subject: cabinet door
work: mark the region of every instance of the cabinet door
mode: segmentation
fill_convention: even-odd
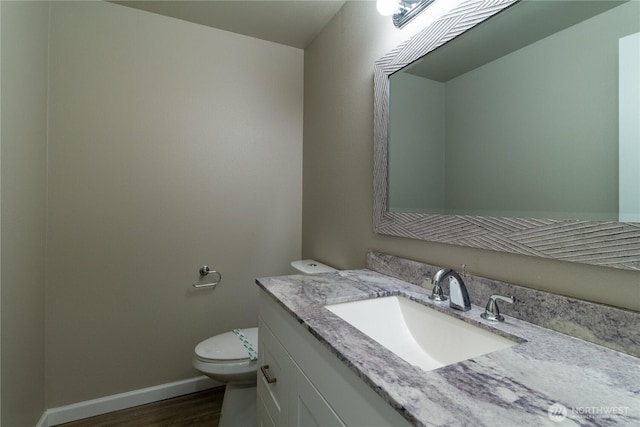
[[[259,365],[257,386],[258,398],[258,425],[284,427],[288,426],[289,397],[293,363],[288,354],[265,323],[260,320],[259,325]]]
[[[321,427],[346,426],[342,421],[298,366],[294,364],[295,377],[292,389],[292,413],[293,419],[289,424],[298,427]]]
[[[257,401],[257,427],[278,427],[269,413],[266,404],[263,399],[261,394],[258,392]]]

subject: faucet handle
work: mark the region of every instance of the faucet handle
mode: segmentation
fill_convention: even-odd
[[[495,294],[491,295],[485,309],[485,312],[481,314],[481,317],[486,320],[493,321],[497,321],[501,322],[504,321],[504,317],[500,313],[499,308],[497,304],[497,300],[499,300],[510,303],[515,303],[517,299],[513,296],[507,297],[500,295]]]

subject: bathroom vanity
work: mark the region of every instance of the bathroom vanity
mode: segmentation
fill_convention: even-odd
[[[640,379],[640,360],[633,356],[565,334],[507,315],[504,322],[489,323],[480,317],[484,310],[471,290],[486,289],[478,280],[465,277],[472,297],[472,310],[465,312],[452,310],[446,305],[438,305],[428,299],[429,290],[392,276],[375,271],[365,269],[332,273],[261,278],[257,280],[260,289],[259,336],[258,417],[260,426],[393,425],[437,426],[442,425],[516,425],[527,426],[556,425],[552,417],[566,417],[578,422],[598,424],[604,416],[608,425],[640,425],[640,407],[637,396]],[[325,305],[382,297],[398,295],[511,340],[515,343],[505,348],[427,371],[409,363],[327,309]],[[377,263],[380,271],[402,264],[404,260],[379,254],[369,254],[367,266],[371,268]],[[406,261],[404,273],[417,281],[433,270],[433,266]],[[540,300],[533,295],[520,295],[523,304],[533,304],[543,311],[567,299],[563,299],[539,306]],[[611,330],[632,354],[638,350],[637,336],[628,337]],[[606,315],[619,318],[621,329],[626,321],[637,322],[639,313],[621,312]],[[584,312],[580,303],[569,302],[562,310]],[[437,345],[451,345],[458,337],[452,336]],[[524,289],[513,286],[514,294]],[[505,286],[497,282],[488,286]],[[572,330],[580,329],[574,322]]]
[[[259,348],[261,370],[258,374],[258,398],[257,409],[259,426],[315,426],[378,425],[409,426],[409,422],[390,406],[327,348],[318,339],[314,338],[298,320],[285,310],[263,290],[260,295]]]

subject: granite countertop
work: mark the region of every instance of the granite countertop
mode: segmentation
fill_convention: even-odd
[[[489,323],[480,318],[483,308],[475,306],[468,312],[456,311],[428,300],[429,290],[370,270],[352,270],[332,273],[261,278],[256,283],[406,419],[416,426],[545,426],[567,426],[640,425],[640,359],[507,316],[504,323]],[[401,295],[485,328],[492,328],[499,334],[518,338],[522,342],[512,347],[427,372],[406,362],[323,307],[324,305],[390,295]],[[548,414],[551,406],[567,410],[564,421]]]

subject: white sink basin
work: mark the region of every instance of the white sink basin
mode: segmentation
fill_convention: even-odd
[[[427,371],[513,346],[516,342],[433,309],[400,296],[390,296],[324,306],[329,310],[406,361]]]

